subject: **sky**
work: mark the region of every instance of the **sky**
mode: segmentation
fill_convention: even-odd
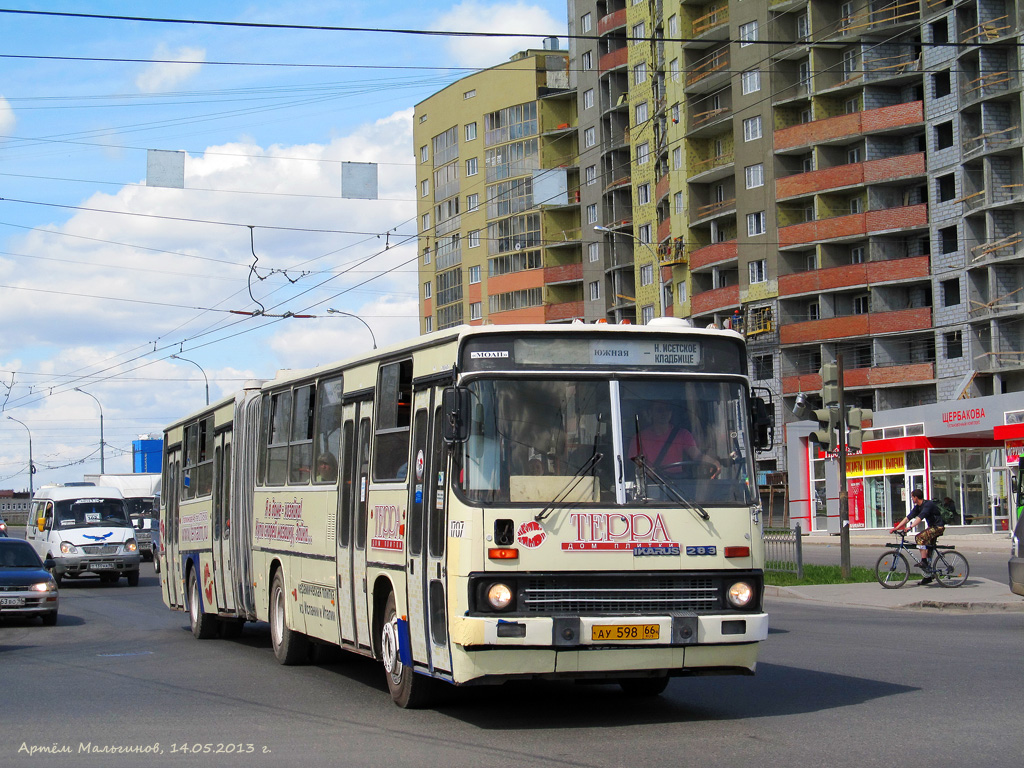
[[[0,489],[27,490],[30,436],[35,484],[75,481],[100,470],[100,412],[103,416],[104,468],[107,473],[130,472],[132,442],[203,406],[207,382],[211,401],[232,393],[248,379],[271,379],[278,370],[316,366],[413,337],[418,333],[412,107],[453,81],[566,31],[566,0],[431,2],[340,0],[121,2],[0,0],[0,383]],[[379,195],[374,201],[341,197],[341,163],[376,163]],[[184,189],[146,185],[150,149],[184,153]],[[520,33],[537,37],[477,37],[318,29],[286,29],[280,25],[396,30]],[[59,14],[145,17],[150,21],[46,15]]]

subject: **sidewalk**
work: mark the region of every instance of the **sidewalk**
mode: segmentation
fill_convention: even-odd
[[[922,586],[919,581],[909,581],[900,589],[886,589],[876,583],[868,583],[790,587],[765,586],[765,594],[770,607],[771,599],[795,599],[859,607],[912,610],[949,610],[965,612],[1024,612],[1024,597],[1011,593],[1006,582],[997,582],[982,578],[969,577],[965,584],[957,588],[947,588],[934,583]],[[994,552],[1010,554],[1010,540],[1008,534],[949,532],[941,537],[940,544],[949,544],[964,552]],[[885,543],[895,541],[895,537],[883,531],[851,531],[850,547],[884,547]],[[839,535],[811,534],[802,537],[803,547],[823,546],[840,547]]]

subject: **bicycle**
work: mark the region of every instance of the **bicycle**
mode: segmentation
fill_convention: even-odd
[[[896,551],[884,552],[876,561],[875,572],[877,581],[886,589],[894,589],[902,587],[908,580],[911,568],[905,551],[911,553],[911,559],[916,565],[920,563],[914,554],[917,544],[906,544],[906,531],[896,531],[899,542],[885,544]],[[932,544],[928,549],[933,554],[932,565],[924,570],[925,575],[933,576],[941,586],[950,588],[962,586],[969,574],[968,560],[951,545],[945,546]]]

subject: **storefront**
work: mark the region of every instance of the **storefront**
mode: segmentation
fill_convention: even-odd
[[[1024,394],[1003,395],[875,413],[873,428],[875,439],[866,441],[862,452],[847,456],[846,471],[850,528],[888,529],[910,510],[910,491],[916,488],[953,511],[959,526],[986,531],[1010,531],[1010,473],[1024,444]],[[807,531],[839,532],[839,471],[837,455],[824,453],[806,437],[816,426],[808,421],[788,425],[790,519]]]

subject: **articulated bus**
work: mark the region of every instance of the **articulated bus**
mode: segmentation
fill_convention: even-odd
[[[769,624],[763,608],[763,550],[753,454],[770,443],[769,407],[750,391],[743,338],[732,331],[692,328],[683,320],[664,319],[642,326],[575,325],[459,327],[337,364],[278,374],[168,426],[165,433],[161,527],[164,543],[163,600],[172,609],[187,611],[196,638],[237,635],[245,621],[268,621],[274,654],[283,665],[308,662],[315,645],[335,646],[381,660],[392,697],[400,707],[424,706],[438,680],[457,685],[537,678],[616,682],[629,694],[660,695],[672,675],[752,674]]]

